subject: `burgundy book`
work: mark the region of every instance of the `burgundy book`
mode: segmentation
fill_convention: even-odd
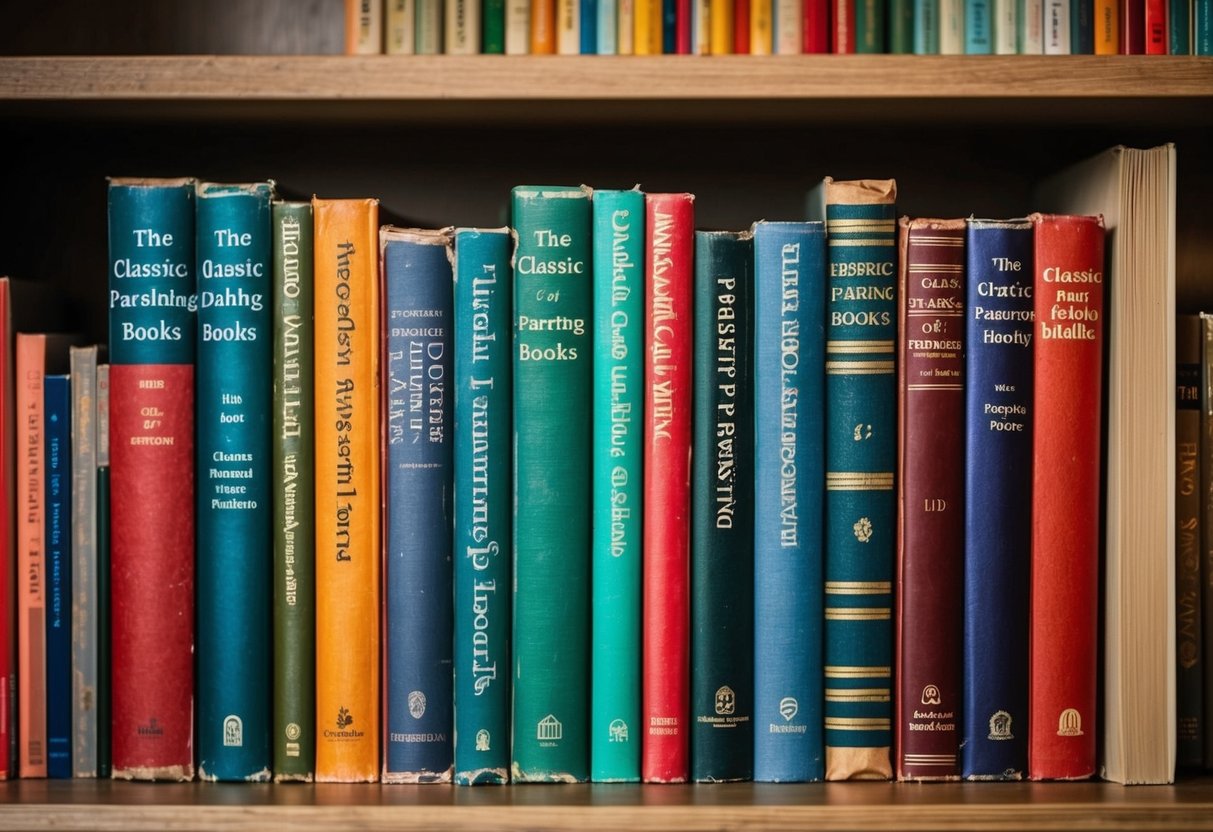
[[[749,54],[751,50],[750,15],[750,0],[734,0],[734,54]]]
[[[803,36],[802,51],[807,54],[830,53],[829,0],[803,0]]]
[[[1120,0],[1120,54],[1145,54],[1145,14],[1146,0]]]
[[[964,452],[965,413],[964,376],[965,220],[907,219],[900,220],[899,357],[898,539],[896,677],[897,775],[899,780],[959,780],[959,712],[962,701],[961,643],[963,630],[964,508],[965,477]]]
[[[1029,777],[1035,780],[1088,778],[1095,772],[1097,639],[1100,494],[1101,396],[1105,235],[1102,217],[1035,215],[1035,364],[1031,576],[1030,580]]]
[[[642,777],[645,782],[685,782],[689,777],[690,535],[690,482],[692,363],[693,196],[689,194],[650,194],[646,196],[646,332],[643,531],[643,556]]]

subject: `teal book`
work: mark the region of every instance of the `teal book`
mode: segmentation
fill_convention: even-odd
[[[641,190],[597,191],[593,194],[594,248],[594,349],[592,613],[591,778],[597,782],[638,782],[640,778],[642,507],[643,494],[642,431],[644,404],[645,291],[644,279],[645,199]]]
[[[915,24],[915,0],[889,0],[888,13],[888,50],[890,54],[912,54],[914,50]]]
[[[913,0],[914,5],[913,20],[913,54],[940,54],[940,0]]]
[[[513,715],[512,777],[515,781],[582,782],[589,777],[589,684],[591,356],[592,345],[591,192],[585,187],[519,186],[512,191],[513,223],[517,237],[514,285],[514,498]]]
[[[966,0],[964,17],[965,27],[965,54],[994,54],[993,35],[992,0]]]
[[[1169,0],[1167,17],[1168,21],[1168,54],[1175,55],[1186,55],[1192,51],[1191,22],[1191,12],[1194,5],[1190,0]]]
[[[814,212],[826,220],[828,257],[826,321],[825,533],[825,735],[827,780],[890,778],[893,630],[891,611],[898,514],[893,480],[897,462],[896,289],[897,271],[896,186],[893,180],[835,181],[827,177],[811,202]]]
[[[886,17],[888,0],[854,0],[855,52],[859,54],[882,54],[886,52]]]
[[[454,693],[455,715],[454,782],[458,785],[503,784],[509,781],[510,747],[510,696],[509,651],[512,549],[511,382],[512,273],[510,260],[513,242],[508,228],[483,229],[456,229],[454,241],[454,524]]]
[[[197,193],[196,235],[198,327],[196,396],[197,488],[197,754],[199,775],[203,780],[269,781],[271,756],[269,739],[272,686],[270,631],[272,546],[271,542],[270,435],[272,353],[271,238],[272,183],[235,184],[199,183]]]

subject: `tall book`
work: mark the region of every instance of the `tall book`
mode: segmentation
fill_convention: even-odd
[[[973,780],[1023,779],[1027,764],[1028,586],[1030,556],[1031,462],[1033,383],[1033,225],[1027,220],[994,221],[969,219],[966,243],[967,275],[966,333],[965,538],[963,657],[965,699],[961,708],[961,776]]]
[[[827,780],[891,778],[893,629],[891,612],[896,542],[896,494],[893,488],[897,446],[896,404],[896,185],[893,180],[836,181],[827,177],[809,202],[811,210],[826,221],[829,256],[825,373],[826,428],[825,579],[825,732]]]
[[[1182,55],[1192,53],[1191,22],[1193,4],[1187,0],[1170,0],[1167,6],[1167,54]]]
[[[961,644],[963,609],[965,466],[962,447],[956,439],[965,432],[965,220],[900,219],[899,252],[899,387],[897,631],[896,668],[897,777],[899,781],[959,780],[959,726],[962,701]]]
[[[1070,27],[1071,21],[1070,0],[1044,0],[1043,54],[1062,55],[1071,53],[1071,38]]]
[[[480,54],[482,37],[481,31],[482,18],[481,0],[446,0],[444,7],[445,19],[443,30],[445,41],[443,54],[457,54],[461,55]]]
[[[275,780],[310,782],[314,774],[316,734],[315,687],[315,555],[314,475],[315,471],[313,273],[313,215],[311,202],[275,201],[271,204],[273,332],[271,455],[272,542],[273,552],[273,705],[271,744]]]
[[[96,547],[97,605],[96,628],[97,638],[96,734],[97,778],[109,778],[111,774],[111,717],[112,713],[111,678],[111,553],[110,422],[110,365],[106,363],[97,365],[95,422],[96,426]]]
[[[530,54],[556,54],[557,42],[557,0],[530,0]]]
[[[383,24],[384,4],[383,0],[344,0],[344,47],[346,55],[361,55],[378,54],[383,52]]]
[[[1016,54],[1018,50],[1018,5],[1017,0],[994,0],[993,5],[994,48],[995,54]]]
[[[1198,770],[1203,764],[1203,686],[1204,664],[1201,633],[1202,553],[1201,445],[1200,384],[1203,334],[1200,316],[1196,314],[1177,315],[1176,328],[1175,457],[1176,611],[1177,767]]]
[[[752,232],[696,231],[694,279],[691,553],[691,669],[690,778],[697,782],[750,780],[754,770],[754,443],[752,317],[754,246]]]
[[[914,0],[913,23],[913,54],[940,54],[940,0]]]
[[[824,775],[823,714],[823,534],[820,520],[824,509],[824,376],[826,273],[825,226],[820,222],[763,222],[755,223],[753,359],[754,391],[754,780],[777,782],[821,780]]]
[[[594,295],[593,482],[593,558],[591,738],[591,778],[598,782],[636,782],[640,777],[641,720],[641,640],[644,356],[645,352],[645,195],[637,189],[622,191],[596,191],[593,196]]]
[[[773,48],[774,54],[801,54],[804,50],[804,0],[773,0],[775,17],[773,29],[774,44]]]
[[[856,52],[856,6],[866,0],[831,0],[831,24],[832,28],[831,51],[836,54],[848,54]]]
[[[1039,185],[1036,197],[1039,206],[1060,213],[1103,216],[1107,230],[1106,333],[1106,405],[1101,549],[1103,576],[1098,603],[1102,604],[1102,706],[1096,710],[1102,730],[1100,776],[1120,783],[1166,783],[1174,779],[1175,743],[1175,662],[1174,411],[1176,154],[1173,144],[1146,149],[1115,147],[1064,170]]]
[[[640,774],[646,782],[684,782],[688,779],[690,654],[690,494],[693,298],[693,196],[689,194],[647,194],[645,235],[646,327],[644,435],[643,615],[642,718],[644,726]]]
[[[481,37],[481,51],[485,54],[505,54],[505,36],[506,4],[505,0],[485,0],[482,8]]]
[[[581,0],[556,0],[556,54],[576,55],[581,53]]]
[[[70,374],[49,372],[44,378],[43,442],[44,502],[45,600],[47,777],[66,779],[73,777],[72,756],[73,737],[72,722],[72,631],[71,468],[70,446],[71,394]]]
[[[385,17],[385,54],[413,54],[415,50],[415,22],[416,4],[415,0],[386,0]],[[277,776],[277,768],[274,775]]]
[[[993,36],[994,28],[994,23],[992,15],[992,0],[966,0],[964,17],[965,31],[965,45],[964,50],[966,54],[994,54]]]
[[[1093,46],[1094,54],[1103,55],[1113,55],[1119,53],[1120,45],[1120,37],[1119,4],[1118,0],[1094,0],[1094,41]]]
[[[1071,0],[1070,9],[1070,54],[1095,54],[1095,0]]]
[[[0,781],[17,776],[17,762],[19,758],[16,702],[17,664],[16,660],[17,606],[16,551],[14,529],[16,524],[13,471],[14,463],[13,428],[14,424],[13,343],[10,281],[8,277],[0,277]]]
[[[379,230],[382,298],[385,325],[383,342],[384,474],[383,564],[384,578],[383,783],[450,782],[453,764],[452,460],[451,387],[453,278],[451,264],[452,229],[429,230],[388,227]]]
[[[522,782],[582,782],[589,774],[589,624],[591,528],[590,512],[592,296],[591,251],[591,191],[586,187],[518,186],[512,190],[512,216],[517,242],[514,257],[514,515],[512,779]]]
[[[1029,717],[1029,776],[1033,779],[1084,779],[1095,772],[1095,734],[1100,475],[1101,357],[1103,336],[1104,228],[1101,217],[1034,214],[1035,301],[1039,313],[1035,323],[1032,524]]]
[[[1145,0],[1119,0],[1120,54],[1144,54],[1146,47],[1146,23],[1145,19],[1146,7]]]
[[[188,780],[193,778],[194,658],[194,519],[195,243],[195,182],[191,179],[111,179],[109,186],[109,320],[110,386],[112,775],[117,779]]]
[[[965,50],[965,17],[966,13],[965,0],[938,0],[940,33],[939,38],[939,54],[963,54]]]
[[[886,52],[886,32],[887,0],[854,0],[854,52],[862,54],[882,54]]]
[[[530,50],[530,35],[531,17],[530,0],[506,0],[505,17],[505,54],[528,54]]]
[[[444,0],[415,0],[416,5],[415,26],[415,42],[414,53],[421,55],[431,55],[442,54],[444,43]]]
[[[509,778],[510,748],[509,625],[510,620],[512,488],[511,410],[512,238],[508,228],[456,230],[455,236],[454,295],[454,473],[454,734],[455,784],[505,784]]]
[[[374,199],[313,199],[314,237],[314,419],[317,426],[315,447],[316,737],[315,779],[319,782],[374,782],[379,776],[380,560],[380,311],[378,264],[378,201]]]
[[[1168,55],[1169,38],[1168,33],[1168,0],[1145,0],[1144,24],[1145,28],[1145,54],[1158,55]]]
[[[1201,458],[1199,463],[1201,502],[1201,557],[1202,585],[1200,603],[1201,607],[1202,647],[1213,644],[1213,580],[1209,580],[1213,573],[1213,314],[1201,313],[1200,411],[1201,415]],[[1206,770],[1213,767],[1213,711],[1209,704],[1213,697],[1213,657],[1202,656],[1203,668],[1202,690],[1203,696],[1202,712],[1203,722],[1202,748],[1203,752],[1202,764]]]
[[[99,348],[94,346],[71,347],[69,355],[71,403],[70,430],[72,591],[70,600],[72,623],[71,691],[72,760],[73,776],[85,778],[98,776],[98,652],[99,648],[97,494],[97,371]]]
[[[1044,32],[1045,24],[1044,19],[1045,0],[1018,0],[1018,50],[1020,54],[1032,54],[1039,55],[1044,53]]]

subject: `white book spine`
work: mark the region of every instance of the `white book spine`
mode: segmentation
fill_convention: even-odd
[[[1044,0],[1019,0],[1020,4],[1019,10],[1020,24],[1019,53],[1036,55],[1043,54]]]
[[[597,53],[606,55],[616,54],[618,47],[618,0],[598,0],[597,7]]]
[[[386,17],[386,53],[391,54],[415,54],[415,0],[387,0]]]
[[[618,0],[617,37],[617,54],[624,55],[634,55],[635,31],[635,5],[634,0]]]
[[[416,0],[417,4],[416,27],[416,54],[431,55],[441,53],[443,44],[443,0]]]
[[[580,54],[580,0],[557,0],[557,54],[572,55]]]
[[[529,0],[507,0],[505,28],[505,54],[516,55],[530,54],[530,5]]]
[[[775,52],[782,55],[791,54],[801,54],[803,50],[803,3],[798,0],[775,0]]]
[[[450,54],[467,55],[480,53],[481,6],[480,0],[446,0],[445,53]]]
[[[1059,55],[1070,54],[1071,50],[1070,37],[1070,7],[1069,0],[1045,0],[1045,13],[1044,54]]]
[[[1016,54],[1018,50],[1018,0],[994,0],[994,26],[995,54]]]
[[[940,0],[940,54],[964,54],[965,46],[964,0]]]

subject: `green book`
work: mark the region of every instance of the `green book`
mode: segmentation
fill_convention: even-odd
[[[883,54],[886,50],[886,4],[889,0],[855,0],[854,5],[855,45],[857,54]]]
[[[914,21],[915,7],[914,0],[889,0],[887,28],[888,40],[888,52],[892,54],[912,54],[914,50]]]
[[[484,0],[482,11],[482,50],[484,54],[505,54],[505,0]]]
[[[514,314],[514,409],[515,485],[513,647],[513,719],[512,776],[515,781],[580,782],[588,778],[590,495],[590,434],[592,277],[591,272],[591,191],[583,187],[524,186],[513,189],[513,225],[516,231]]]

